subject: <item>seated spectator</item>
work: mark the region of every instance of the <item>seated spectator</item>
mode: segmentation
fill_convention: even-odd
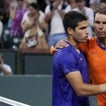
[[[0,73],[1,77],[3,75],[12,75],[12,71],[11,67],[7,64],[5,64],[1,53],[0,56]]]
[[[30,3],[32,4],[29,4],[29,8],[28,8],[29,10],[24,14],[21,25],[24,33],[24,37],[23,37],[19,47],[20,47],[20,49],[33,47],[46,49],[48,48],[48,46],[45,39],[45,35],[44,37],[45,33],[42,31],[46,29],[43,28],[47,28],[46,27],[45,23],[43,19],[44,19],[42,16],[43,13],[39,10],[38,4],[34,3]]]

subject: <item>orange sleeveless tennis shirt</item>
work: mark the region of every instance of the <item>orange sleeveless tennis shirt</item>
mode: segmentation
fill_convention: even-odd
[[[97,39],[95,38],[91,38],[93,39],[89,39],[86,43],[83,43],[79,44],[79,49],[83,51],[85,54],[87,59],[89,70],[89,76],[91,83],[96,84],[102,84],[106,83],[106,48],[100,47],[98,43],[97,44]],[[97,96],[98,104],[100,106],[106,106],[106,92],[105,94],[101,94]]]

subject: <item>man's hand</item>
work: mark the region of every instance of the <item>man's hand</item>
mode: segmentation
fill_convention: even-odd
[[[56,48],[54,49],[59,49],[64,47],[68,47],[70,45],[68,44],[63,40],[61,40],[57,42],[54,47]]]
[[[59,4],[61,3],[59,1],[55,1],[53,4],[54,9],[57,9]]]
[[[58,41],[54,46],[51,46],[50,50],[50,54],[52,55],[58,50],[56,49],[60,49],[64,47],[68,47],[70,45],[68,44],[63,40]]]

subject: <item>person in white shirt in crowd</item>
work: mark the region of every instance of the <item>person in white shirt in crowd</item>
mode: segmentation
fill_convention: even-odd
[[[47,37],[48,45],[51,46],[58,42],[59,40],[66,39],[66,34],[64,28],[63,23],[62,21],[65,14],[66,13],[71,10],[70,4],[69,6],[66,2],[65,2],[62,0],[51,0],[49,4],[46,6],[45,11],[45,20],[48,24],[48,30]]]
[[[72,10],[77,11],[85,15],[88,19],[89,27],[88,25],[89,35],[88,37],[91,38],[92,36],[93,34],[94,36],[93,27],[94,13],[93,9],[90,8],[85,6],[85,0],[75,0],[77,4],[77,7]]]
[[[21,25],[22,28],[24,33],[24,37],[23,37],[20,45],[20,49],[22,48],[33,47],[31,46],[38,48],[46,48],[47,50],[48,46],[45,38],[45,33],[44,33],[46,29],[46,25],[47,26],[44,20],[45,16],[44,18],[44,14],[43,12],[39,10],[39,7],[37,3],[30,3],[28,9],[28,10],[24,15],[22,20]]]
[[[4,60],[2,54],[0,54],[0,76],[7,75],[12,75],[13,73],[12,74],[12,70],[11,66],[5,63],[4,64]]]

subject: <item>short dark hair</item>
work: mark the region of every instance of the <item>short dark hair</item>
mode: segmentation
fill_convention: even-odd
[[[87,17],[81,13],[80,13],[76,11],[69,11],[69,12],[65,14],[63,21],[64,28],[65,28],[67,34],[67,28],[69,27],[73,29],[74,31],[75,29],[78,25],[78,23],[83,21],[87,21]]]
[[[34,8],[35,9],[39,10],[39,5],[36,3],[30,3],[29,6],[30,8],[30,6]]]
[[[99,5],[97,9],[96,9],[94,13],[94,18],[97,13],[98,13],[106,15],[106,5]]]

